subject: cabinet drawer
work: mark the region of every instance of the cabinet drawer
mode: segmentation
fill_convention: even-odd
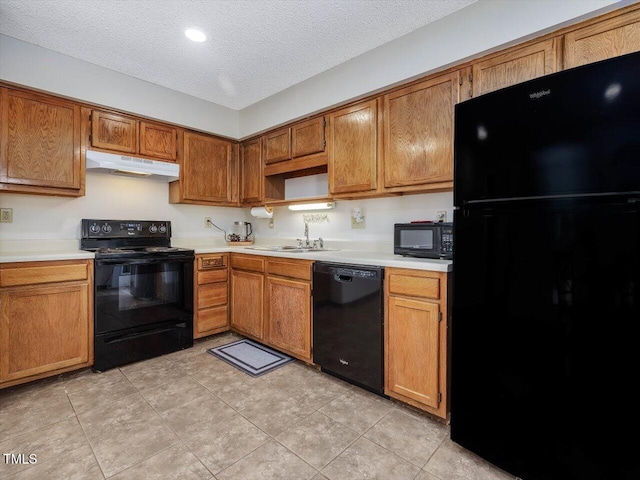
[[[203,271],[197,272],[197,284],[202,285],[219,282],[227,282],[227,269],[220,269],[218,270]]]
[[[228,324],[228,309],[226,305],[219,307],[199,310],[197,314],[198,318],[197,325],[197,334],[202,334],[212,330],[226,327]]]
[[[436,299],[440,299],[440,279],[432,277],[406,274],[390,273],[388,276],[388,290],[389,294]]]
[[[223,283],[216,283],[204,285],[198,287],[198,309],[227,304],[227,282]]]
[[[88,276],[88,263],[79,263],[77,264],[41,265],[6,267],[0,269],[0,287],[7,287],[24,285],[83,280],[87,280]]]
[[[264,259],[260,257],[250,256],[232,255],[231,260],[231,264],[232,268],[237,269],[247,270],[251,271],[264,272]]]
[[[227,260],[228,256],[224,254],[219,255],[197,256],[197,270],[205,270],[217,268],[220,269],[227,267]]]
[[[268,271],[269,275],[275,275],[300,279],[310,281],[312,273],[311,268],[312,262],[300,261],[273,260],[269,260],[268,265]]]

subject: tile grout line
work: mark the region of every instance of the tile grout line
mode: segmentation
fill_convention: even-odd
[[[181,445],[196,458],[199,463],[215,478],[215,474],[211,472],[198,456],[187,446],[182,438],[170,425],[162,416],[161,413],[156,410],[142,394],[140,394],[145,402],[154,412],[160,419],[163,424],[173,433],[178,440],[178,442],[171,445],[155,453],[149,457],[133,465],[122,471],[125,471],[134,466],[144,462],[150,458],[179,444]],[[186,375],[191,378],[188,374]],[[192,400],[194,401],[198,399]]]
[[[429,457],[429,458],[421,470],[423,470],[431,475],[432,475],[437,478],[441,478],[426,470],[427,466],[431,460],[442,446],[444,444],[448,437],[448,435],[446,435],[442,440],[438,446]]]
[[[418,466],[410,460],[390,450],[384,446],[379,444],[376,440],[371,438],[366,437],[364,438],[368,440],[382,448],[386,451],[398,457],[412,465],[420,469],[421,472],[425,468],[429,461],[444,442],[448,438],[445,436],[439,443],[422,467]],[[363,436],[375,427],[379,423],[385,418],[393,412],[396,411],[402,412],[402,409],[395,405],[393,409],[392,409],[373,425],[363,433]]]
[[[74,409],[75,416],[77,421],[90,448],[94,459],[99,468],[103,478],[107,478],[104,470],[99,460],[98,459],[93,446],[87,435],[86,431],[79,418],[77,412],[76,414]],[[72,407],[73,409],[73,404]]]

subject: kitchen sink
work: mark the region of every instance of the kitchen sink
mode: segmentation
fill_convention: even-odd
[[[256,246],[244,247],[247,249],[265,251],[286,252],[297,253],[312,252],[331,251],[335,251],[339,249],[333,249],[335,248],[305,247],[300,248],[300,247],[288,245],[284,245],[282,246]]]

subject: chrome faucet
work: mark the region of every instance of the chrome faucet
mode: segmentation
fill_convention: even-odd
[[[307,222],[304,223],[305,227],[304,231],[305,241],[305,245],[308,249],[310,246],[309,236],[309,232],[308,223]]]

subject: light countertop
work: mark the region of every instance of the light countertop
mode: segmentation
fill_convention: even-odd
[[[234,247],[223,245],[203,245],[200,241],[190,245],[188,241],[180,241],[179,246],[185,248],[193,248],[197,254],[235,252],[252,255],[321,261],[359,265],[368,265],[445,272],[453,271],[453,262],[448,260],[424,259],[404,257],[390,253],[375,251],[344,249],[315,252],[287,252],[249,249],[245,247]],[[90,259],[95,258],[93,253],[73,248],[55,249],[48,248],[47,244],[43,243],[41,247],[22,251],[11,249],[0,249],[0,263],[65,260]]]
[[[405,257],[389,253],[360,251],[346,249],[317,252],[286,252],[263,250],[255,250],[244,247],[201,247],[195,247],[195,254],[234,252],[253,255],[321,261],[360,265],[369,265],[446,272],[453,271],[453,262],[449,260],[428,259]]]
[[[94,253],[81,250],[43,250],[41,251],[26,251],[4,252],[0,252],[0,263],[22,262],[43,261],[68,260],[89,259],[94,259]]]

